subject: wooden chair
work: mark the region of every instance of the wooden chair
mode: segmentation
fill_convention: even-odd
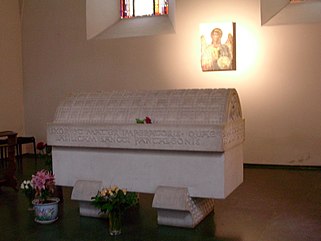
[[[3,168],[7,166],[8,156],[8,140],[6,139],[0,139],[0,167]]]
[[[35,163],[37,166],[37,161],[36,144],[35,137],[17,137],[17,161],[18,165],[22,167],[22,159],[23,155],[22,150],[22,145],[27,144],[33,144],[33,149],[34,153]]]

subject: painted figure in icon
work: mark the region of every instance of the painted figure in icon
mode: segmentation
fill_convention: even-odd
[[[221,44],[221,40],[223,33],[220,28],[214,28],[211,32],[211,36],[212,42],[209,44],[207,44],[204,35],[201,36],[201,65],[203,71],[224,70],[232,69],[233,49],[233,35],[229,34],[225,44]]]

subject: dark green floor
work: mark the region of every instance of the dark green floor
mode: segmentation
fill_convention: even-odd
[[[115,237],[109,236],[108,231],[107,220],[79,216],[78,209],[78,203],[70,200],[71,188],[63,188],[64,201],[60,206],[58,222],[47,225],[38,224],[34,222],[33,212],[27,210],[27,200],[21,191],[16,192],[9,188],[3,187],[0,196],[0,240],[13,241],[88,240],[115,240],[138,241],[187,241],[191,240],[200,241],[212,240],[233,241],[321,241],[321,174],[320,169],[304,170],[294,170],[263,168],[244,168],[244,183],[238,188],[225,200],[217,200],[215,206],[215,214],[211,214],[194,229],[177,228],[158,225],[156,210],[151,207],[152,195],[140,194],[140,205],[138,209],[132,210],[124,217],[122,235]],[[36,170],[33,159],[25,157],[23,161],[23,171],[17,170],[17,177],[20,182],[25,179],[30,179],[30,175]],[[42,161],[38,161],[37,170],[44,167]]]

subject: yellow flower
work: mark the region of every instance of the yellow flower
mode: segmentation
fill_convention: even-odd
[[[117,185],[116,187],[115,185],[111,187],[111,191],[113,191],[113,192],[117,189]]]

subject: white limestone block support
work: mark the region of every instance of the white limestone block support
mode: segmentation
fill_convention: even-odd
[[[187,188],[173,187],[169,187],[161,186],[157,188],[154,197],[152,207],[157,209],[158,218],[157,218],[158,224],[163,225],[182,227],[189,228],[193,228],[201,222],[208,214],[214,210],[214,199],[198,198],[190,198]]]
[[[106,215],[102,213],[101,214],[99,209],[95,207],[91,204],[91,197],[95,196],[102,186],[102,182],[100,181],[78,180],[77,179],[74,186],[72,191],[71,200],[74,200],[79,202],[79,211],[81,216],[98,217],[104,218],[107,216]]]

